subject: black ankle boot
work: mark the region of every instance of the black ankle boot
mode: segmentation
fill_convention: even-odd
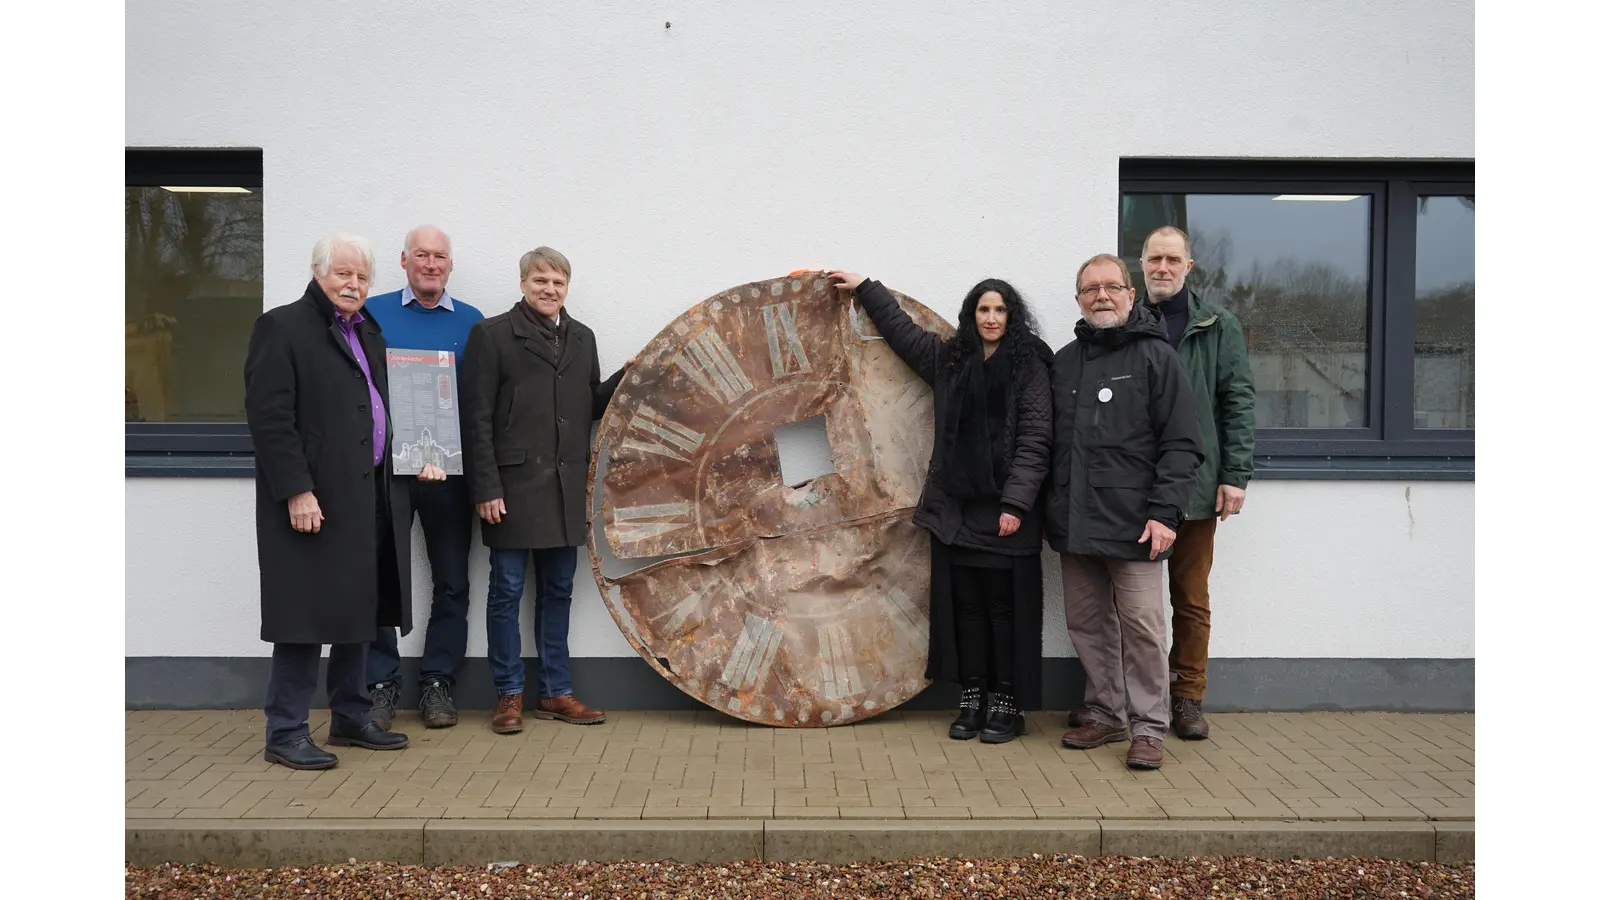
[[[1025,719],[1023,713],[1018,709],[1015,696],[1008,691],[995,691],[989,698],[987,721],[978,735],[982,743],[1005,743],[1025,733]]]
[[[968,740],[977,737],[984,723],[983,697],[984,693],[982,687],[976,684],[969,684],[963,691],[958,716],[950,726],[949,735],[954,740]]]

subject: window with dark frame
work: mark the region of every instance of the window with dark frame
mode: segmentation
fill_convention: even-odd
[[[1176,225],[1190,234],[1195,265],[1188,281],[1190,288],[1236,315],[1244,328],[1256,390],[1257,468],[1261,477],[1382,477],[1471,479],[1474,453],[1474,183],[1472,162],[1423,162],[1123,160],[1118,247],[1143,297],[1144,283],[1138,264],[1145,235],[1161,225]]]
[[[250,329],[263,308],[262,153],[257,149],[196,150],[128,148],[125,153],[125,378],[126,446],[129,473],[182,466],[195,457],[235,457],[232,467],[248,466],[251,447],[244,415],[242,370]]]

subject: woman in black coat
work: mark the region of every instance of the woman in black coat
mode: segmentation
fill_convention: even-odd
[[[1037,328],[1025,301],[1009,283],[989,278],[970,289],[959,312],[956,335],[946,340],[916,325],[881,283],[845,271],[823,272],[854,292],[892,350],[934,388],[934,449],[914,522],[932,534],[929,679],[956,681],[963,687],[960,709],[950,728],[951,738],[1001,744],[1025,732],[1024,710],[1041,705],[1042,609],[1042,515],[1034,504],[1048,475],[1052,435],[1051,350],[1036,334]]]

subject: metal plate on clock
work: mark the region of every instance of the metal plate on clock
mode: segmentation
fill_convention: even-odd
[[[601,421],[590,485],[591,561],[602,594],[630,645],[668,680],[703,702],[749,721],[803,728],[845,724],[888,710],[923,690],[927,650],[928,538],[910,523],[931,450],[932,390],[893,354],[849,295],[815,272],[741,285],[705,300],[672,322],[641,351]],[[797,485],[784,484],[778,452],[777,426],[823,416],[834,471]],[[901,306],[920,325],[942,336],[952,333],[947,323],[915,301],[897,294]],[[657,560],[633,572],[609,576],[602,569],[601,536],[615,559]]]

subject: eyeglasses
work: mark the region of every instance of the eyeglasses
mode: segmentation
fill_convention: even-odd
[[[1130,290],[1130,286],[1122,284],[1102,284],[1085,286],[1078,291],[1078,296],[1086,299],[1095,297],[1103,290],[1108,296],[1118,297]]]

